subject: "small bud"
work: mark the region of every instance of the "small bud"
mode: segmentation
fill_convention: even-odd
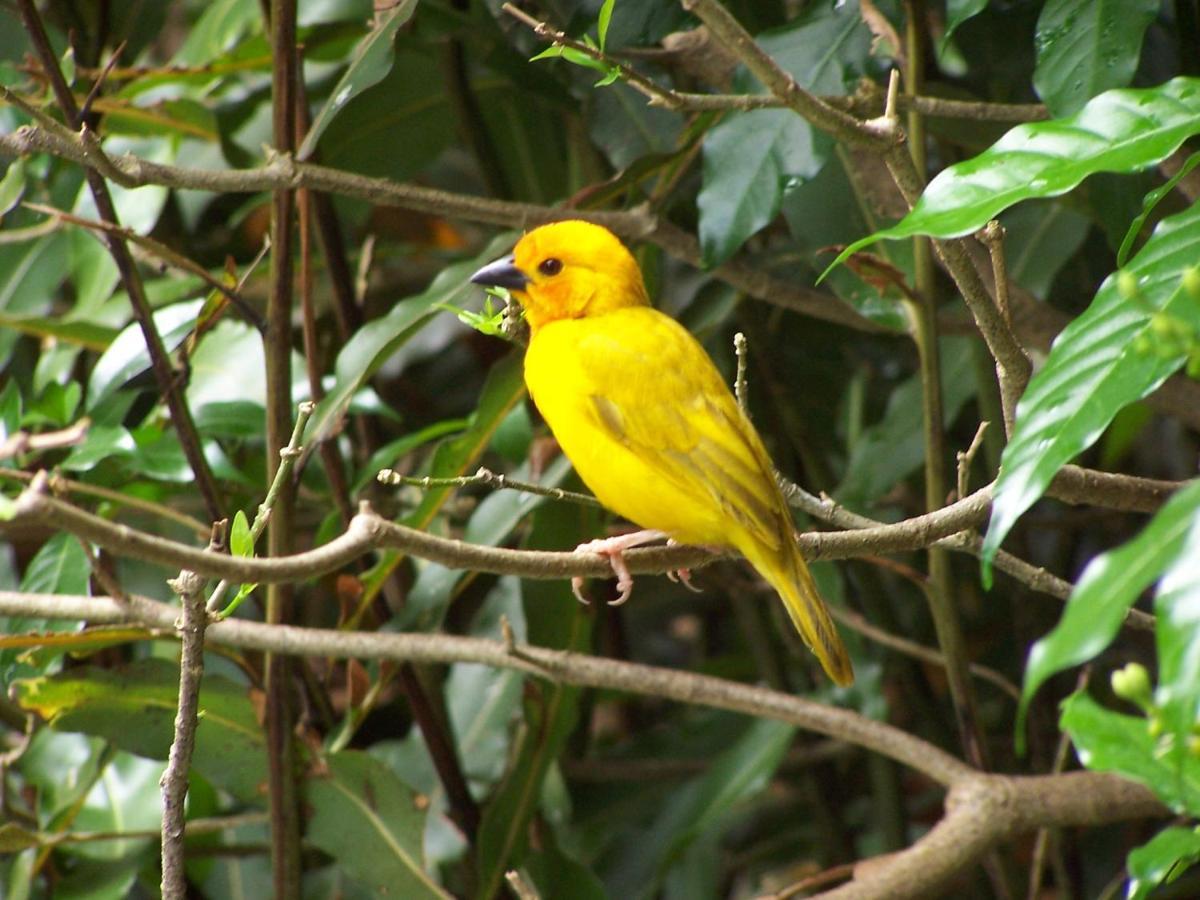
[[[1113,672],[1111,676],[1111,684],[1114,694],[1138,706],[1144,710],[1149,710],[1152,706],[1151,686],[1149,676],[1145,667],[1137,663],[1130,663],[1121,669]]]
[[[1160,312],[1155,314],[1150,321],[1150,327],[1152,332],[1159,338],[1164,338],[1173,337],[1175,333],[1175,324],[1173,319],[1168,315]]]
[[[1137,296],[1139,291],[1137,276],[1127,270],[1122,270],[1117,273],[1117,289],[1121,296],[1126,299],[1131,299]]]
[[[1186,374],[1193,379],[1200,380],[1200,352],[1194,350],[1188,358],[1186,366]]]
[[[1196,736],[1194,735],[1188,739],[1188,751],[1191,756],[1200,758],[1200,736]]]
[[[1193,299],[1200,299],[1200,268],[1192,267],[1184,270],[1181,281],[1183,287]]]

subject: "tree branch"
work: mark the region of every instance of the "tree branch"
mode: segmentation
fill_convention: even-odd
[[[907,850],[859,866],[856,880],[826,895],[835,898],[898,898],[930,896],[1003,840],[1034,828],[1100,824],[1169,814],[1167,809],[1144,787],[1109,774],[1082,772],[1044,776],[983,775],[936,747],[891,725],[781,692],[703,675],[525,645],[437,634],[382,634],[278,626],[235,620],[211,624],[206,637],[213,644],[287,654],[385,659],[432,663],[471,662],[519,671],[563,683],[657,697],[782,721],[863,747],[904,764],[949,788],[944,819]],[[171,607],[137,595],[126,605],[110,598],[0,592],[0,614],[89,620],[101,624],[136,620],[155,627],[170,628],[176,613]]]

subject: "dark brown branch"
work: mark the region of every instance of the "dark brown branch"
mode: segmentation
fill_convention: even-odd
[[[295,753],[294,666],[306,664],[272,652],[264,658],[268,755],[268,807],[270,812],[273,884],[276,897],[292,900],[301,896],[300,802]],[[271,251],[264,351],[266,371],[266,430],[267,478],[273,483],[282,463],[280,453],[287,445],[292,427],[291,378],[295,194],[293,185],[280,185],[271,193]],[[296,0],[270,0],[268,28],[272,59],[272,84],[271,99],[274,147],[288,155],[294,146],[298,67],[296,28]],[[270,514],[267,536],[269,557],[289,555],[293,545],[294,483],[288,478],[280,487]],[[293,617],[293,584],[277,583],[267,586],[266,621],[272,624],[289,623]]]

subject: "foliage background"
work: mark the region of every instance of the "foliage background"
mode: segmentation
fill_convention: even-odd
[[[138,266],[218,489],[220,514],[253,513],[268,485],[268,418],[301,399],[318,398],[286,531],[294,549],[319,545],[344,529],[358,498],[405,525],[491,545],[566,550],[608,526],[596,509],[488,487],[381,487],[377,470],[451,478],[485,465],[508,476],[579,488],[522,394],[518,349],[469,329],[445,308],[480,305],[466,277],[547,211],[633,210],[674,225],[634,242],[653,297],[702,339],[732,383],[735,331],[748,337],[749,407],[782,475],[878,521],[897,522],[953,500],[955,456],[990,421],[968,474],[968,492],[993,480],[1006,453],[989,543],[1080,586],[1054,636],[1038,646],[1024,693],[1029,719],[1015,727],[1029,647],[1061,621],[1062,600],[1000,571],[985,592],[975,557],[895,554],[813,566],[826,597],[840,609],[859,680],[847,691],[825,683],[765,589],[730,561],[700,570],[701,596],[645,576],[628,607],[577,606],[565,582],[476,575],[386,551],[296,588],[293,622],[349,629],[500,635],[502,617],[521,641],[761,683],[884,720],[998,773],[1047,773],[1084,763],[1146,782],[1183,818],[1165,832],[1141,822],[1022,838],[953,886],[963,896],[1010,887],[1064,897],[1146,890],[1196,854],[1194,601],[1199,495],[1186,487],[1146,525],[1158,503],[1036,501],[1063,463],[1178,483],[1196,475],[1196,326],[1194,178],[1173,181],[1143,220],[1144,198],[1191,162],[1179,145],[1200,127],[1193,82],[1137,96],[1147,119],[1093,116],[1099,146],[1085,128],[1032,125],[1042,169],[1009,145],[949,174],[894,236],[812,288],[837,248],[897,222],[908,208],[877,155],[820,131],[787,108],[672,109],[653,105],[622,80],[599,87],[614,59],[679,92],[762,95],[765,88],[716,43],[694,45],[696,20],[673,1],[617,2],[603,31],[597,1],[529,5],[532,16],[604,47],[601,69],[536,55],[546,43],[490,0],[406,3],[374,12],[358,0],[300,2],[300,158],[430,189],[408,204],[308,192],[288,289],[290,389],[270,381],[259,320],[282,288],[260,253],[272,219],[271,193],[110,185],[119,222],[137,236]],[[942,789],[879,755],[766,719],[558,684],[466,663],[434,667],[312,658],[294,669],[306,895],[494,895],[515,867],[546,896],[761,896],[828,868],[908,846],[939,819]],[[51,467],[76,484],[70,498],[105,517],[199,546],[215,513],[163,405],[117,264],[92,229],[32,205],[98,218],[81,166],[49,153],[16,156],[8,146],[0,197],[0,421],[6,437],[69,433],[66,445],[7,444],[9,497],[28,472]],[[1020,120],[1073,116],[1104,91],[1198,74],[1196,2],[810,2],[727,2],[726,7],[804,88],[877,116],[890,68],[908,67],[907,92],[979,103],[904,121],[930,175],[982,153]],[[169,634],[16,616],[3,621],[5,896],[156,896],[160,777],[174,713],[179,647]],[[274,143],[272,69],[280,43],[253,0],[109,4],[72,0],[42,9],[55,52],[79,102],[102,80],[90,106],[105,151],[197,170],[255,169]],[[271,864],[264,662],[256,653],[210,652],[189,801],[188,878],[197,897],[285,893]],[[1039,367],[1008,449],[994,364],[952,282],[911,236],[971,234],[996,213],[1004,227],[1014,334]],[[170,600],[162,569],[18,520],[5,526],[0,588],[29,594],[130,592]],[[0,5],[0,82],[43,115],[60,117],[17,10]],[[939,647],[972,662],[976,750],[965,749]],[[963,645],[946,650],[926,601],[931,593],[950,603]],[[1158,684],[1114,685],[1108,671],[1159,662]],[[1133,603],[1158,613],[1157,633],[1119,629]],[[925,314],[936,331],[940,379],[918,352]],[[0,111],[0,133],[36,121],[12,98]],[[932,378],[941,386],[941,428],[925,429]],[[210,281],[237,286],[245,307],[222,304]],[[269,600],[259,588],[237,614],[260,619]],[[1121,259],[1142,281],[1106,283]],[[1195,893],[1185,877],[1160,896]],[[1140,595],[1163,577],[1156,602]]]

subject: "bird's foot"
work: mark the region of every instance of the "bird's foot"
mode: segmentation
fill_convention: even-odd
[[[609,605],[618,606],[626,602],[631,594],[633,583],[633,578],[623,558],[623,554],[626,550],[667,537],[663,532],[652,530],[643,530],[622,535],[590,541],[577,546],[574,552],[599,554],[607,558],[617,579],[618,596],[609,601]],[[582,593],[584,578],[577,575],[570,580],[575,597],[582,603],[588,603]]]
[[[685,588],[694,593],[701,593],[704,591],[692,583],[690,569],[686,568],[666,571],[667,578],[674,583],[681,583]],[[673,539],[668,539],[667,546],[681,546],[678,542]]]

